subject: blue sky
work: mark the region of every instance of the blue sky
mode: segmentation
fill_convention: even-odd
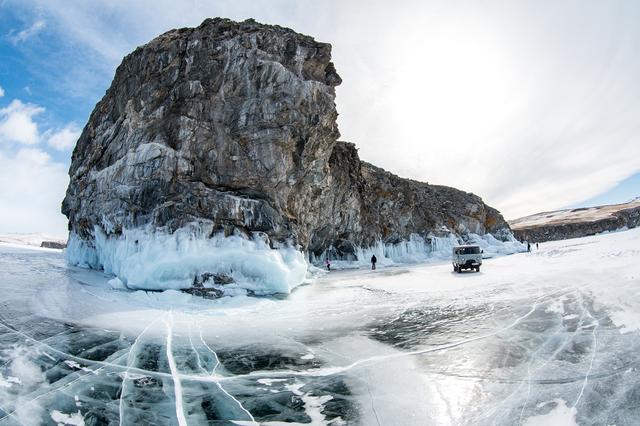
[[[400,175],[475,192],[510,218],[561,207],[622,202],[640,195],[640,43],[640,3],[621,1],[508,2],[384,1],[353,2],[289,0],[265,1],[158,1],[0,0],[0,197],[0,232],[42,232],[64,235],[65,219],[59,212],[73,145],[93,108],[108,87],[123,55],[168,29],[198,25],[205,17],[222,16],[238,20],[250,18],[286,26],[333,44],[333,59],[344,81],[336,93],[342,139],[357,143],[362,158]]]
[[[636,173],[613,187],[613,188],[577,204],[573,205],[572,207],[588,206],[586,207],[609,204],[623,203],[640,197],[640,173]]]

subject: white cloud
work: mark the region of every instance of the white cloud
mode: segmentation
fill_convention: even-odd
[[[37,105],[25,103],[15,98],[6,108],[0,108],[0,144],[10,144],[15,143],[27,145],[37,145],[44,140],[51,147],[57,150],[63,151],[73,147],[80,135],[81,129],[74,123],[70,123],[63,127],[56,130],[50,129],[41,134],[39,130],[38,125],[33,118],[46,110],[42,107]]]
[[[60,212],[60,207],[68,182],[66,165],[55,162],[47,152],[33,146],[45,141],[50,146],[59,150],[69,149],[73,145],[80,132],[77,126],[72,123],[57,130],[48,130],[41,134],[34,120],[35,116],[43,112],[44,108],[15,99],[7,107],[0,109],[0,232],[40,232],[63,236],[66,232],[66,220]]]
[[[73,147],[77,141],[81,133],[81,129],[74,123],[72,123],[61,129],[54,132],[50,132],[47,134],[45,136],[48,145],[58,150],[62,151],[67,150]]]
[[[10,33],[9,38],[13,44],[17,44],[23,42],[41,32],[46,26],[45,21],[41,19],[37,19],[31,26],[20,31],[16,33]]]
[[[4,89],[0,86],[0,97],[2,97],[6,94],[5,93]]]
[[[46,152],[33,148],[23,148],[13,155],[0,150],[0,219],[0,232],[40,232],[61,235],[66,235],[66,219],[59,211],[68,181],[66,169],[64,165],[54,162]]]
[[[0,143],[17,143],[29,145],[33,145],[38,143],[40,138],[37,124],[33,120],[34,116],[44,112],[44,108],[29,103],[25,104],[19,100],[15,99],[6,108],[0,108]]]

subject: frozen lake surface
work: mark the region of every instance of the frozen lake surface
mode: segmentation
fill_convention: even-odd
[[[639,229],[586,238],[542,244],[539,251],[486,260],[481,273],[454,274],[449,264],[335,272],[297,289],[287,299],[239,297],[208,301],[173,291],[161,293],[112,291],[103,273],[67,268],[59,252],[0,246],[0,425],[66,424],[71,425],[279,424],[444,425],[640,425],[640,233]]]

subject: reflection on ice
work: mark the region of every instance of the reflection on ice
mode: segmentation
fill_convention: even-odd
[[[220,424],[233,420],[239,424],[436,424],[440,425],[527,424],[633,424],[640,418],[638,364],[639,269],[635,249],[640,241],[640,230],[545,245],[537,252],[488,260],[482,274],[453,274],[449,264],[382,269],[378,271],[340,271],[297,289],[286,299],[236,297],[210,301],[173,291],[161,293],[114,291],[107,283],[111,277],[98,273],[66,268],[59,253],[0,248],[0,425],[55,423],[72,424]]]

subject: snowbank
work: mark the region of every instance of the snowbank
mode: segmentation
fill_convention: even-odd
[[[307,264],[301,252],[290,246],[271,249],[265,239],[257,235],[252,240],[238,236],[215,235],[211,238],[212,225],[193,224],[170,234],[161,230],[139,229],[125,230],[119,237],[108,237],[98,225],[94,229],[94,241],[87,242],[74,233],[70,235],[66,255],[67,260],[70,265],[100,269],[117,277],[120,282],[113,280],[112,287],[121,287],[120,283],[130,289],[153,290],[184,289],[192,286],[196,277],[205,273],[226,275],[234,279],[234,283],[224,285],[225,293],[238,294],[250,290],[257,294],[287,293],[305,280]]]
[[[310,256],[310,262],[318,266],[322,266],[325,259],[330,259],[332,268],[337,269],[355,268],[369,265],[372,254],[376,256],[378,265],[387,266],[406,263],[420,263],[437,261],[450,260],[453,247],[462,244],[478,244],[484,252],[484,257],[493,257],[499,255],[506,255],[526,251],[526,247],[512,236],[505,242],[498,240],[492,234],[479,235],[470,233],[462,240],[452,233],[445,237],[438,237],[432,236],[425,238],[413,233],[409,240],[394,244],[379,242],[372,246],[367,248],[358,247],[355,252],[355,256],[347,259],[336,256],[335,251],[331,248],[326,250],[320,257]]]

